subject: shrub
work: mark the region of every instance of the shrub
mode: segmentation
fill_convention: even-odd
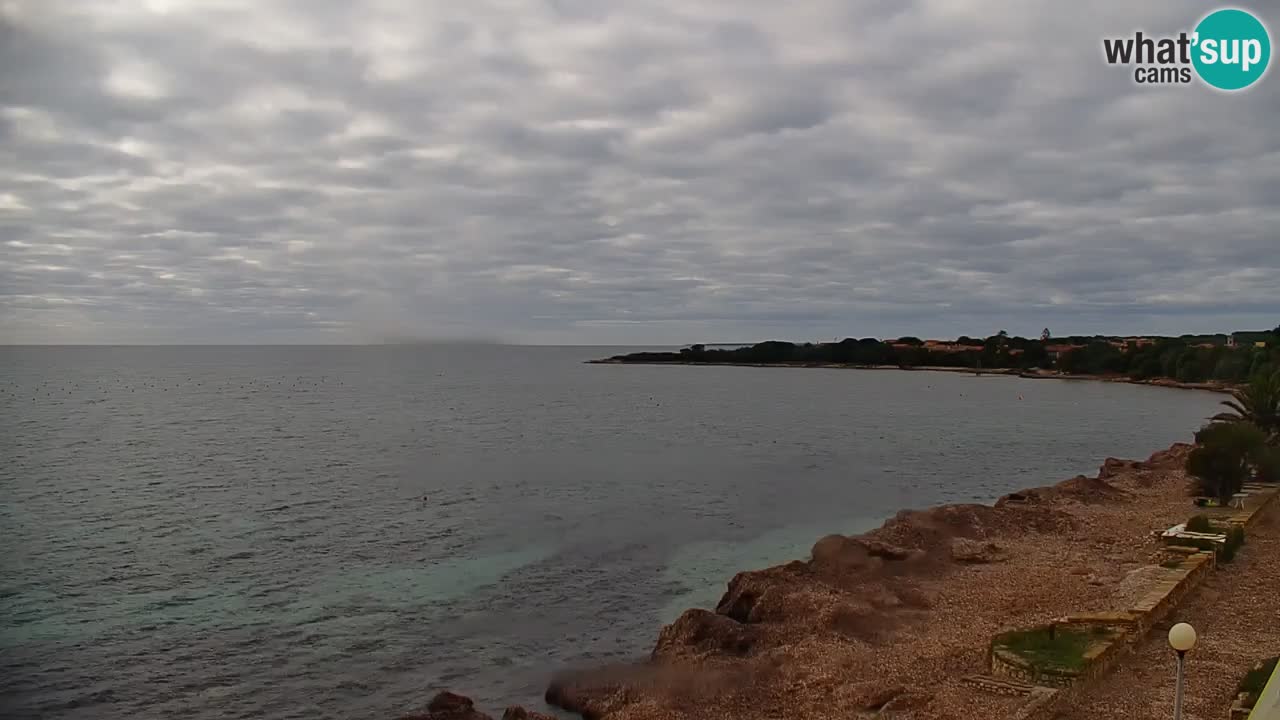
[[[1227,539],[1220,554],[1223,561],[1228,562],[1234,559],[1235,554],[1245,541],[1245,536],[1243,528],[1239,526],[1232,526],[1227,533]]]
[[[1245,480],[1250,476],[1252,460],[1264,445],[1265,434],[1255,426],[1246,422],[1220,423],[1207,425],[1195,435],[1199,445],[1189,454],[1186,468],[1188,473],[1197,479],[1199,492],[1204,495],[1218,498],[1223,505],[1227,504],[1234,493],[1239,492]]]
[[[1215,532],[1208,517],[1204,515],[1196,515],[1189,520],[1186,524],[1186,530],[1191,532],[1206,533]]]
[[[1237,694],[1246,694],[1246,707],[1253,707],[1273,672],[1280,657],[1275,657],[1261,662],[1254,666],[1243,678],[1237,689]]]
[[[1233,543],[1238,547],[1244,544],[1245,540],[1245,532],[1243,527],[1237,525],[1233,525],[1228,532],[1228,542]]]
[[[1255,459],[1256,477],[1260,482],[1280,483],[1280,448],[1274,447],[1266,447],[1258,452]]]

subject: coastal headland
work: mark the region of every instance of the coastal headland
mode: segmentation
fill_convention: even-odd
[[[808,559],[735,575],[715,609],[690,609],[661,631],[650,657],[631,664],[566,672],[554,679],[545,695],[548,702],[592,720],[895,718],[913,719],[1025,717],[1026,698],[984,692],[969,680],[988,671],[991,638],[1005,629],[1037,626],[1070,616],[1105,614],[1141,601],[1162,571],[1163,544],[1151,531],[1185,521],[1191,509],[1190,480],[1184,469],[1191,445],[1179,443],[1140,462],[1107,458],[1097,474],[1008,494],[992,505],[962,504],[901,512],[877,529],[858,536],[831,535],[817,540]],[[1271,563],[1248,561],[1248,555],[1280,546],[1280,526],[1272,503],[1251,531],[1243,563],[1216,572],[1209,584],[1235,584],[1241,607],[1259,606],[1245,615],[1259,626],[1223,630],[1211,652],[1213,668],[1192,669],[1196,689],[1189,708],[1211,718],[1229,707],[1236,680],[1260,652],[1280,652],[1280,626],[1263,620],[1280,586],[1280,570]],[[1081,696],[1102,717],[1165,717],[1164,664],[1136,673],[1125,664],[1099,686],[1105,697]],[[433,720],[483,720],[483,716],[446,712],[413,716]],[[1203,623],[1226,611],[1196,596]],[[1143,641],[1139,649],[1152,663],[1165,661],[1155,641]],[[513,707],[506,719],[538,716]],[[441,706],[475,713],[452,699]]]
[[[641,351],[586,361],[593,364],[697,365],[844,369],[915,370],[1015,376],[1033,379],[1100,380],[1226,392],[1239,386],[1264,369],[1280,367],[1280,330],[1211,335],[1168,337],[1075,336],[1051,339],[1047,328],[1040,338],[1011,337],[1003,332],[980,340],[963,336],[955,340],[921,340],[912,336],[889,340],[865,338],[816,343],[773,341],[730,347],[696,344],[676,350]]]

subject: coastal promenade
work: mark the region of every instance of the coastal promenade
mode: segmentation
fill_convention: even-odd
[[[1196,627],[1200,640],[1187,659],[1185,717],[1189,720],[1226,720],[1239,681],[1258,660],[1280,654],[1280,538],[1280,509],[1273,505],[1249,530],[1246,544],[1233,563],[1220,565],[1176,610],[1165,625],[1175,621],[1187,622]],[[1079,697],[1077,702],[1058,716],[1064,720],[1093,720],[1097,718],[1172,718],[1174,690],[1173,656],[1163,632],[1151,632],[1135,647],[1133,653]],[[1268,714],[1255,712],[1251,720],[1280,720],[1275,708]],[[1272,699],[1277,695],[1273,684]]]

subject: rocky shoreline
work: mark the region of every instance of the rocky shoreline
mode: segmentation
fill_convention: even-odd
[[[423,713],[402,716],[399,720],[493,720],[493,718],[476,710],[472,699],[446,691],[437,694],[430,702]],[[500,720],[557,720],[551,716],[530,711],[518,706],[508,707]]]
[[[1048,371],[1032,371],[1010,368],[975,369],[962,367],[934,366],[867,365],[836,363],[781,362],[777,363],[713,362],[674,360],[669,361],[647,360],[628,360],[615,357],[583,361],[587,364],[628,365],[664,365],[783,368],[879,370],[946,372],[983,376],[988,375],[1016,377],[1027,379],[1081,380],[1133,384],[1182,389],[1202,390],[1229,394],[1237,387],[1228,383],[1210,382],[1198,383],[1182,382],[1167,378],[1135,379],[1120,375],[1097,375],[1071,374]]]
[[[649,658],[632,664],[565,673],[554,679],[546,693],[547,702],[591,720],[629,720],[869,717],[924,719],[1002,717],[1008,710],[1001,698],[974,692],[959,679],[984,667],[987,639],[1004,627],[1028,625],[1071,614],[1103,610],[1160,552],[1148,529],[1181,521],[1190,507],[1184,464],[1191,445],[1179,443],[1140,462],[1108,458],[1095,477],[1078,476],[1057,484],[1010,493],[992,505],[962,504],[901,512],[878,528],[858,536],[830,535],[816,542],[809,559],[736,575],[714,611],[693,608],[662,630]],[[451,695],[412,720],[491,720]],[[503,720],[546,720],[546,716],[512,707]]]

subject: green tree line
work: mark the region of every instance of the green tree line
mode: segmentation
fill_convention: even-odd
[[[1098,336],[1048,337],[1047,329],[1042,337],[1030,339],[1001,332],[986,338],[961,337],[943,346],[929,345],[915,336],[886,341],[874,338],[848,339],[830,343],[798,343],[772,341],[731,349],[694,345],[676,352],[643,352],[613,358],[625,362],[693,362],[763,364],[829,364],[951,367],[981,369],[1054,370],[1072,374],[1124,376],[1135,379],[1166,378],[1183,382],[1218,382],[1240,384],[1261,373],[1280,368],[1280,326],[1272,331],[1237,333],[1235,347],[1229,346],[1227,335],[1148,338],[1147,342],[1117,346],[1123,340]]]

